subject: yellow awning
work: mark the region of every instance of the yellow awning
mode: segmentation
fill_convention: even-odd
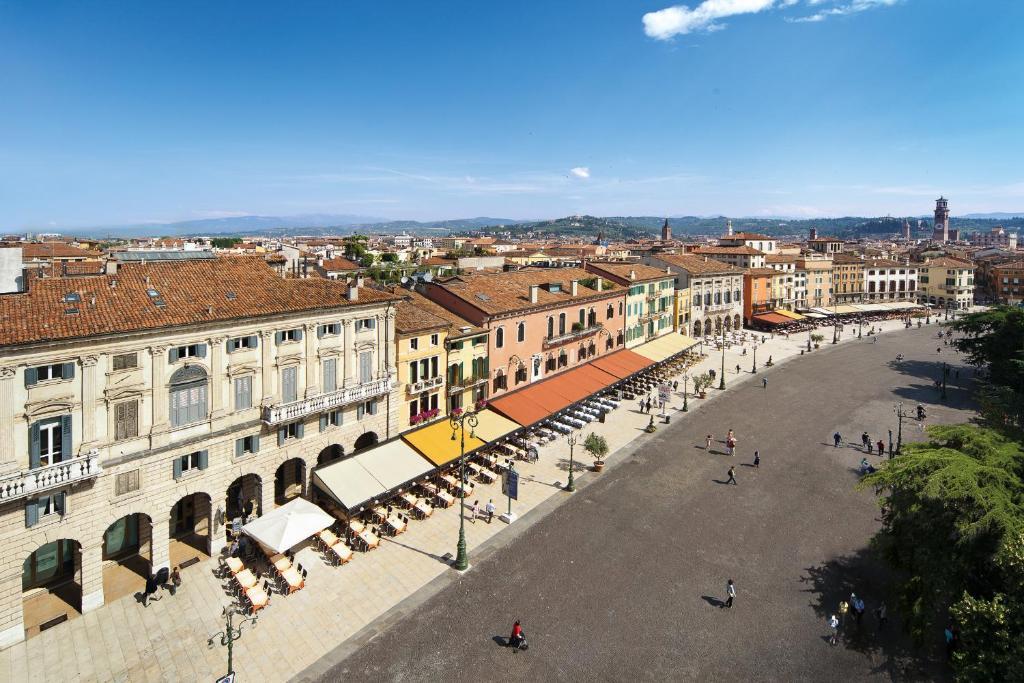
[[[654,362],[660,362],[690,348],[700,343],[685,335],[670,333],[632,349],[634,352]]]
[[[442,466],[460,457],[460,433],[456,432],[454,441],[452,438],[452,428],[447,419],[440,421],[417,430],[404,434],[402,438],[424,456],[437,466]],[[479,438],[471,436],[467,426],[467,431],[465,435],[465,452],[468,453],[485,445],[484,441]]]
[[[794,320],[801,320],[805,319],[805,316],[783,309],[778,309],[771,312],[779,314]]]
[[[489,409],[485,409],[477,414],[478,424],[473,430],[476,436],[486,442],[492,442],[508,434],[521,428],[521,425]]]

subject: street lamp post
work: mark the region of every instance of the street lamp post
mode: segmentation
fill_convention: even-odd
[[[756,374],[757,370],[756,357],[757,348],[758,346],[756,342],[753,345],[753,358],[752,373]]]
[[[688,374],[684,372],[682,377],[684,384],[684,392],[683,396],[684,400],[684,404],[682,409],[683,413],[688,411],[687,394],[687,385],[690,378]]]
[[[725,387],[725,350],[726,346],[725,339],[726,341],[725,332],[725,327],[723,324],[722,331],[722,352],[721,371],[721,375],[719,389],[724,391]]]
[[[577,442],[577,436],[571,432],[567,437],[567,442],[570,449],[570,458],[568,478],[566,488],[565,486],[565,491],[570,492],[575,492],[573,469],[574,471],[574,447]]]
[[[902,441],[902,423],[904,419],[910,416],[909,413],[904,412],[901,401],[894,406],[894,412],[898,418],[898,433],[895,454],[897,455],[901,453]],[[894,454],[890,444],[890,449],[889,458],[891,459]]]
[[[862,337],[863,317],[859,317],[858,320],[858,339],[861,339]]]
[[[465,522],[465,424],[469,424],[471,430],[470,437],[474,437],[473,430],[478,423],[478,419],[475,412],[465,412],[459,415],[450,415],[449,421],[452,428],[451,440],[455,440],[457,430],[460,435],[460,519],[459,536],[457,546],[457,554],[454,568],[459,571],[465,571],[469,566],[468,552],[466,543],[464,522]]]
[[[833,344],[837,344],[838,342],[839,326],[838,319],[834,321],[834,327]]]
[[[208,647],[213,647],[214,640],[219,638],[220,644],[227,647],[227,654],[228,676],[234,673],[233,666],[233,642],[241,638],[242,632],[242,627],[247,623],[251,623],[254,627],[257,623],[257,616],[247,616],[240,612],[238,612],[234,606],[224,607],[223,614],[225,621],[225,629],[212,635],[208,640]],[[236,628],[233,623],[233,617],[237,614],[243,618]]]

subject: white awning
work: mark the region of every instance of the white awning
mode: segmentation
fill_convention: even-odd
[[[397,439],[314,471],[313,484],[334,499],[348,511],[354,511],[371,501],[385,498],[388,493],[424,476],[436,468],[401,439]]]
[[[286,504],[248,523],[242,528],[243,532],[264,546],[278,553],[282,553],[332,525],[335,519],[316,505],[302,498],[296,498]]]
[[[417,479],[434,469],[433,465],[421,456],[403,441],[398,439],[358,455],[354,458],[381,484],[384,490],[390,490]]]

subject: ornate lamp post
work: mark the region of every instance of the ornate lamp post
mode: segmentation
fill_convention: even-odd
[[[858,317],[858,339],[862,338],[863,317]]]
[[[722,331],[722,350],[721,371],[721,375],[719,389],[722,390],[726,389],[725,382],[725,350],[726,346],[725,327],[723,324]]]
[[[753,358],[752,373],[757,373],[756,354],[758,346],[756,342],[753,345]]]
[[[233,674],[233,642],[241,638],[242,632],[242,628],[246,623],[250,623],[255,627],[257,620],[257,616],[247,616],[242,613],[237,611],[235,607],[230,606],[223,609],[223,615],[226,621],[224,630],[214,634],[208,640],[208,647],[213,647],[215,639],[219,638],[221,646],[227,646],[228,666],[227,676]],[[243,618],[236,628],[233,623],[233,618],[236,614]]]
[[[573,455],[574,451],[574,447],[577,442],[577,436],[570,432],[566,439],[570,449],[570,459],[568,479],[565,491],[570,492],[575,492],[573,469],[574,471],[574,459]]]
[[[456,440],[456,432],[460,433],[460,519],[459,536],[457,546],[457,554],[454,568],[459,571],[465,571],[469,566],[469,561],[465,535],[465,480],[465,427],[468,422],[471,430],[470,438],[474,437],[473,430],[478,423],[478,419],[475,412],[465,412],[459,415],[450,415],[449,420],[452,430],[451,440]]]
[[[904,412],[902,405],[902,403],[897,403],[894,407],[894,412],[898,418],[898,433],[895,453],[896,455],[900,454],[902,443],[902,423],[904,419],[910,416],[909,413]],[[889,457],[891,460],[894,455],[891,446],[891,437],[890,440],[890,450]]]
[[[683,393],[684,400],[684,404],[682,409],[683,413],[688,411],[687,394],[687,385],[690,378],[688,373],[684,372],[682,377],[684,384],[684,395]]]

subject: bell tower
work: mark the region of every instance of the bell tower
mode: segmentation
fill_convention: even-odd
[[[671,228],[669,224],[669,220],[666,218],[663,225],[661,233],[661,237],[662,241],[670,241],[672,238],[672,233]]]
[[[936,201],[934,216],[933,240],[945,243],[949,241],[949,215],[948,200],[941,196]]]

